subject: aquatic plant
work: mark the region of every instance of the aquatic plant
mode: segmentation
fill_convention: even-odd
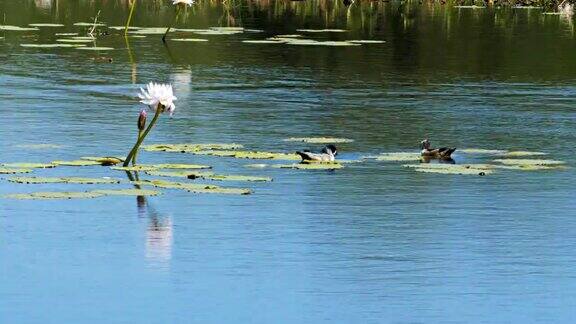
[[[161,113],[168,113],[172,115],[175,109],[174,101],[177,99],[173,94],[172,86],[168,84],[158,84],[150,82],[147,86],[146,90],[141,88],[141,93],[139,94],[140,102],[148,106],[151,110],[155,111],[155,115],[150,123],[143,133],[141,133],[136,142],[136,143],[124,161],[123,166],[127,167],[147,135],[155,125]],[[138,127],[140,128],[140,124],[142,113],[139,117]]]
[[[176,7],[176,13],[173,21],[168,27],[162,38],[162,41],[165,42],[168,34],[170,30],[177,21],[181,11],[185,9],[186,5],[191,6],[194,2],[194,0],[173,0],[173,3]]]

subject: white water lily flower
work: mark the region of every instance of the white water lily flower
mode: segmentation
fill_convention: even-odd
[[[173,5],[182,4],[190,6],[196,1],[192,0],[173,0]]]
[[[175,109],[175,105],[173,101],[178,100],[173,94],[172,86],[169,84],[159,84],[150,82],[152,83],[147,84],[146,89],[141,88],[141,93],[138,95],[141,100],[140,102],[149,106],[151,110],[156,111],[159,103],[163,105],[165,109],[165,111],[172,115]]]

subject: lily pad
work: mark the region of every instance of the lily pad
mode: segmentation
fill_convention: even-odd
[[[71,161],[52,161],[51,163],[56,165],[71,166],[84,166],[101,165],[101,163],[96,161],[84,160],[75,160]]]
[[[55,33],[56,36],[76,36],[79,34],[77,33],[73,33],[75,32],[69,33],[71,32],[68,32],[64,33]]]
[[[547,153],[542,152],[522,151],[512,151],[504,154],[505,157],[516,157],[535,156],[543,156],[549,154]]]
[[[137,189],[120,189],[114,190],[110,189],[112,190],[95,190],[90,192],[105,195],[116,195],[137,196],[156,196],[161,194],[161,192],[153,190]]]
[[[0,30],[9,31],[38,31],[39,29],[35,27],[23,27],[7,25],[0,25]]]
[[[204,31],[200,31],[194,32],[195,34],[204,35],[231,35],[236,34],[243,33],[243,31],[233,30],[208,30]]]
[[[363,45],[361,43],[357,43],[345,41],[324,41],[322,42],[318,42],[318,45],[327,46],[359,46]]]
[[[10,194],[2,197],[10,199],[31,200],[37,200],[60,199],[82,199],[102,197],[103,194],[95,192],[34,192],[36,193],[18,194]]]
[[[107,28],[115,30],[125,30],[125,26],[108,26]],[[129,26],[128,29],[129,31],[133,30],[137,30],[141,29],[141,27]]]
[[[469,9],[484,9],[487,7],[483,6],[469,5],[457,5],[459,6],[454,6],[454,8]]]
[[[343,143],[349,143],[355,141],[351,139],[342,138],[328,137],[292,137],[284,140],[284,141],[301,142],[315,144],[322,144]]]
[[[108,47],[79,47],[75,49],[81,50],[98,51],[103,51],[114,50],[114,48]]]
[[[466,149],[461,149],[458,151],[462,153],[473,154],[481,154],[496,155],[500,155],[505,154],[508,152],[505,150],[490,149],[472,148],[468,148]]]
[[[0,166],[11,168],[31,169],[42,168],[53,168],[57,165],[50,163],[2,163],[4,164],[0,164]]]
[[[269,182],[273,180],[272,178],[268,177],[249,176],[239,175],[206,175],[201,177],[201,178],[210,180],[219,181],[236,181],[257,182]]]
[[[78,39],[66,38],[56,39],[57,42],[70,43],[91,43],[95,40],[91,39]]]
[[[211,189],[194,189],[186,190],[193,193],[202,193],[221,194],[228,194],[243,195],[247,195],[252,193],[253,192],[249,189],[241,188],[233,188],[217,187],[219,188]]]
[[[538,171],[557,170],[561,170],[566,169],[568,168],[563,165],[499,165],[495,168],[508,170],[529,171]]]
[[[191,32],[189,33],[200,32],[208,31],[211,29],[198,29],[180,28],[175,28],[172,30],[180,32]]]
[[[540,165],[541,166],[554,166],[563,165],[566,163],[562,161],[553,160],[539,159],[497,159],[493,161],[496,162],[501,163],[505,165],[528,166]]]
[[[260,159],[283,160],[301,160],[300,156],[294,153],[287,153],[269,152],[247,151],[235,151],[234,158],[251,159]]]
[[[232,194],[244,195],[252,193],[252,191],[248,189],[240,188],[230,188],[222,187],[211,185],[194,183],[174,182],[167,181],[161,180],[154,180],[150,181],[148,180],[146,181],[138,181],[133,183],[137,185],[148,185],[161,188],[170,189],[174,189],[185,190],[189,192],[197,193],[201,193]]]
[[[134,166],[130,166],[126,167],[120,166],[116,167],[112,167],[110,168],[114,170],[125,171],[137,172],[142,171],[151,171],[156,170],[158,169],[154,167],[149,165],[138,165]]]
[[[55,43],[53,44],[20,44],[21,47],[30,48],[73,48],[85,46],[84,44],[68,44],[64,43],[64,44]]]
[[[96,25],[97,27],[101,27],[106,26],[106,25],[102,23],[98,23],[94,24],[93,22],[78,22],[73,24],[75,26],[82,26],[80,27],[87,26],[92,26]]]
[[[212,167],[208,165],[188,164],[155,164],[150,166],[160,169],[211,169]]]
[[[241,42],[245,43],[256,44],[280,44],[284,43],[283,41],[271,40],[244,40]]]
[[[398,162],[413,161],[420,161],[422,158],[420,153],[406,152],[394,152],[390,153],[382,153],[373,157],[378,161]]]
[[[145,28],[140,28],[136,30],[128,32],[131,34],[151,35],[161,35],[165,33],[167,29],[167,27],[149,27]]]
[[[148,151],[156,151],[179,152],[197,151],[216,150],[230,150],[243,148],[243,146],[239,144],[231,143],[233,144],[216,143],[204,144],[192,144],[185,143],[183,144],[155,144],[142,146],[142,149]]]
[[[26,173],[30,173],[34,171],[31,169],[13,168],[4,168],[0,167],[0,174],[11,174]]]
[[[359,44],[378,44],[385,43],[385,41],[379,40],[348,40],[347,42]]]
[[[190,170],[174,171],[165,171],[152,170],[148,171],[144,171],[149,175],[154,176],[169,177],[173,177],[196,178],[200,178],[204,176],[208,176],[214,174],[211,172],[203,172]]]
[[[273,167],[278,168],[298,169],[307,170],[327,170],[340,169],[344,167],[342,164],[338,163],[297,163],[293,164],[278,164],[272,165]]]
[[[338,33],[347,32],[347,30],[339,29],[297,29],[298,32],[317,33],[333,32]]]
[[[170,41],[185,42],[208,42],[208,39],[194,38],[172,38],[174,39],[170,39]]]
[[[253,168],[265,168],[269,166],[268,164],[258,163],[260,164],[248,164],[244,165],[244,167]]]
[[[463,164],[459,165],[455,164],[442,164],[422,163],[420,164],[413,164],[403,165],[404,167],[411,168],[418,172],[431,173],[449,174],[466,175],[481,175],[481,176],[490,174],[494,172],[494,166],[486,164]]]
[[[302,35],[298,34],[286,34],[282,35],[277,35],[274,37],[279,38],[298,38],[303,37]]]
[[[211,30],[222,31],[228,31],[243,32],[244,30],[244,28],[242,27],[210,27]]]
[[[8,179],[8,181],[16,183],[29,184],[59,183],[78,184],[116,184],[121,182],[117,179],[105,178],[94,178],[72,177],[13,177]]]
[[[32,23],[34,24],[29,24],[29,26],[34,27],[64,27],[64,25],[63,24],[49,23]]]
[[[115,165],[124,161],[125,160],[115,157],[105,157],[85,156],[87,157],[82,157],[79,159],[84,160],[93,161],[97,162],[102,165],[106,166]]]

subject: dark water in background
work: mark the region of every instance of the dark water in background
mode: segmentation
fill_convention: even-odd
[[[140,162],[208,163],[218,172],[273,176],[274,183],[248,184],[256,193],[250,196],[212,196],[170,191],[139,204],[134,197],[108,197],[91,200],[49,201],[0,201],[0,316],[5,323],[216,323],[322,323],[572,322],[576,303],[576,237],[574,172],[501,172],[485,178],[415,173],[393,164],[370,162],[354,164],[336,172],[304,172],[243,168],[254,161],[142,152]],[[140,106],[134,98],[139,86],[148,81],[173,82],[178,100],[174,119],[163,118],[147,142],[239,142],[252,149],[291,151],[309,146],[282,142],[290,136],[327,135],[354,138],[354,143],[341,145],[343,158],[389,151],[417,150],[417,143],[426,135],[439,144],[469,147],[544,151],[574,167],[576,48],[572,21],[535,10],[476,10],[448,8],[436,5],[366,3],[349,8],[324,2],[201,3],[187,12],[186,28],[237,25],[266,31],[226,36],[187,36],[209,38],[207,43],[170,43],[164,48],[158,35],[131,39],[128,45],[118,33],[97,39],[97,46],[115,46],[115,52],[98,53],[67,49],[25,49],[19,43],[54,42],[54,32],[86,31],[71,24],[89,20],[101,9],[100,19],[111,25],[123,25],[127,6],[116,1],[0,1],[0,14],[5,24],[24,26],[34,22],[62,22],[66,28],[42,28],[40,32],[0,32],[0,99],[3,113],[0,122],[0,162],[69,160],[86,155],[123,155],[133,143],[135,123]],[[387,43],[350,48],[244,44],[239,41],[295,32],[296,28],[345,28],[348,34],[312,34],[313,39],[380,39]],[[133,26],[163,26],[172,19],[173,9],[155,2],[139,2]],[[86,185],[14,185],[1,180],[0,194],[48,190],[86,190]],[[58,168],[36,174],[110,176],[108,168]],[[18,144],[57,143],[64,147],[50,150],[22,149]],[[97,63],[91,58],[104,55],[114,58],[114,63]],[[455,154],[458,162],[471,162],[469,155]]]

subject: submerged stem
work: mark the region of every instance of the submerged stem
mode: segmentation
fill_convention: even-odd
[[[179,4],[176,8],[176,13],[175,17],[173,21],[169,26],[166,31],[162,38],[162,40],[165,44],[166,40],[166,38],[171,28],[174,26],[178,19],[180,12],[180,7]]]
[[[164,108],[160,102],[156,108],[156,110],[155,115],[147,128],[144,132],[138,139],[136,143],[126,158],[123,164],[124,167],[127,167],[134,156],[137,152],[144,139],[152,129]]]
[[[132,3],[128,18],[126,24],[124,32],[124,35],[127,35],[129,26],[131,21],[134,10],[136,3],[137,0],[132,0]]]

